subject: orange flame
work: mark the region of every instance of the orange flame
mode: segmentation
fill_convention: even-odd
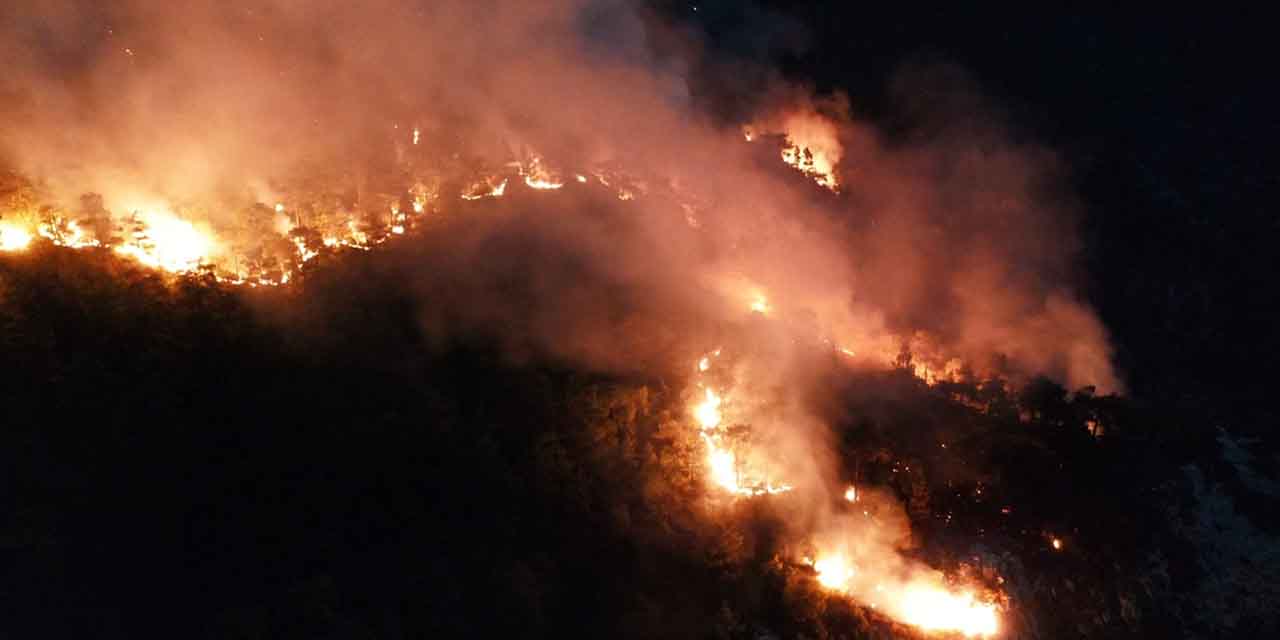
[[[193,271],[206,262],[215,250],[213,241],[189,222],[166,213],[152,212],[135,213],[136,227],[129,242],[115,248],[118,253],[129,256],[150,267],[177,273]]]
[[[17,226],[3,223],[0,223],[0,251],[9,252],[21,251],[28,248],[33,239],[31,234],[27,230]]]
[[[773,495],[790,491],[792,487],[786,484],[777,484],[760,474],[744,469],[733,448],[719,428],[724,418],[722,411],[723,398],[711,388],[704,388],[702,401],[692,407],[691,411],[700,428],[700,436],[707,449],[707,461],[709,477],[712,483],[733,495],[748,496]],[[720,353],[718,349],[710,355],[702,357],[697,364],[698,372],[706,372],[711,366],[711,357],[718,357]]]

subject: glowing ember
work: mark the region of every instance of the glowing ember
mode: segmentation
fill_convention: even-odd
[[[284,213],[285,209],[285,205],[282,203],[276,203],[274,208],[277,213]]]
[[[423,213],[424,209],[424,204],[420,201],[415,201],[412,206],[415,213],[419,213],[419,214]]]
[[[707,371],[710,367],[710,362],[709,358],[705,356],[699,360],[698,369],[701,373]]]
[[[420,143],[420,129],[416,127],[413,130],[412,144],[416,146]]]
[[[11,252],[25,250],[30,244],[33,238],[29,232],[19,227],[7,224],[0,223],[0,251]]]
[[[1061,539],[1055,537],[1051,540],[1051,544],[1054,550],[1060,550],[1064,547]]]
[[[848,502],[856,502],[858,497],[856,488],[853,486],[849,486],[844,493],[844,499]]]
[[[320,254],[317,251],[310,249],[303,238],[298,237],[294,237],[293,241],[297,249],[299,259],[303,262],[307,262]],[[326,244],[328,244],[327,239],[326,240]]]

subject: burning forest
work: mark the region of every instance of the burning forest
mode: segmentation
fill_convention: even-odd
[[[31,587],[41,615],[77,610],[66,628],[122,635],[418,636],[839,637],[1135,637],[1168,628],[1157,556],[1137,552],[1145,524],[1164,515],[1127,510],[1142,496],[1113,488],[1118,462],[1155,420],[1127,403],[1108,331],[1080,289],[1075,199],[1064,193],[1059,158],[1008,133],[996,118],[903,142],[854,114],[855,95],[804,85],[747,59],[727,62],[656,7],[623,1],[503,2],[195,2],[176,7],[142,1],[15,3],[0,10],[0,52],[10,64],[0,84],[0,345],[14,364],[5,388],[15,482],[47,466],[74,469],[64,485],[33,481],[12,512],[52,543],[21,542],[16,574],[34,578],[49,561],[77,568]],[[136,591],[162,611],[136,619],[124,594]],[[695,70],[741,67],[749,89]],[[1081,508],[1078,496],[1111,491],[1114,496]],[[100,530],[99,545],[75,542]]]

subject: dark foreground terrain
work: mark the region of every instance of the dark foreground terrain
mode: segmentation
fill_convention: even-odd
[[[544,358],[509,359],[483,333],[427,345],[417,324],[422,302],[409,302],[386,275],[394,263],[375,254],[338,256],[286,290],[231,289],[194,278],[169,281],[109,255],[44,247],[0,260],[0,637],[406,638],[411,637],[859,638],[911,633],[819,590],[808,573],[779,559],[775,533],[786,514],[785,501],[745,500],[708,518],[698,449],[679,395],[683,382],[667,372],[625,377],[581,370]],[[926,386],[902,371],[858,375],[834,367],[828,375],[843,465],[902,497],[929,563],[1001,576],[1011,604],[1004,625],[1019,637],[1261,637],[1275,632],[1280,572],[1273,465],[1204,417],[1037,383],[1011,394],[994,385]],[[891,474],[895,462],[906,462],[913,473]],[[1065,542],[1055,553],[1047,535]]]

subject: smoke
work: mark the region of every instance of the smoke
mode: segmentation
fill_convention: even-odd
[[[541,194],[516,185],[502,198],[467,204],[443,190],[449,220],[394,250],[398,265],[373,287],[397,286],[417,301],[423,333],[434,342],[477,331],[501,340],[514,357],[551,356],[615,371],[681,371],[712,348],[755,349],[754,362],[730,376],[727,403],[751,417],[791,463],[784,469],[812,488],[834,480],[826,431],[797,400],[813,348],[838,351],[849,367],[884,367],[907,348],[915,365],[940,376],[959,361],[970,375],[1049,376],[1070,386],[1119,391],[1106,329],[1074,292],[1074,203],[1062,190],[1065,170],[1048,150],[1012,140],[971,87],[951,74],[906,73],[897,88],[915,135],[894,139],[850,116],[849,99],[782,83],[770,71],[743,63],[743,76],[767,84],[742,122],[724,122],[692,97],[731,65],[624,1],[274,0],[246,5],[209,0],[178,3],[14,0],[0,8],[0,120],[0,156],[24,173],[46,180],[56,198],[73,203],[85,192],[103,193],[108,209],[124,210],[141,201],[193,202],[274,201],[303,175],[397,175],[412,130],[421,130],[423,153],[456,183],[467,170],[492,172],[535,152],[564,176],[582,175],[589,184]],[[215,226],[238,215],[238,208],[212,206],[205,212]],[[883,550],[901,542],[892,536],[850,547]],[[655,44],[678,42],[679,56]]]

